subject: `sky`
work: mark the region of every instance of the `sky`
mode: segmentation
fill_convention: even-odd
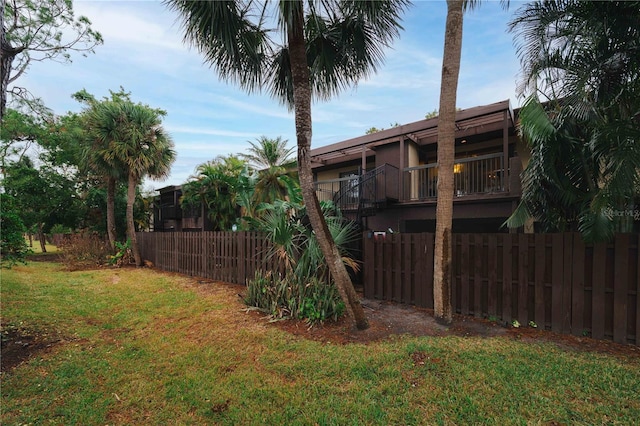
[[[131,93],[132,100],[166,110],[163,126],[173,139],[177,156],[168,178],[162,182],[146,181],[144,187],[149,190],[185,183],[195,172],[196,166],[220,156],[245,152],[250,142],[262,136],[287,139],[291,148],[295,146],[294,115],[267,94],[249,94],[233,84],[221,81],[214,70],[204,63],[201,53],[183,43],[183,34],[177,14],[158,1],[75,1],[73,6],[76,16],[84,15],[92,21],[92,28],[102,33],[104,44],[86,57],[72,52],[72,63],[37,62],[16,83],[27,88],[57,114],[80,111],[83,107],[70,96],[83,88],[100,99],[121,87]],[[363,135],[369,127],[388,128],[394,123],[405,124],[423,119],[426,113],[438,108],[446,10],[445,1],[417,1],[404,13],[400,37],[386,51],[385,61],[376,74],[328,101],[312,104],[313,137],[312,149]],[[520,4],[512,1],[509,11],[504,11],[498,1],[483,1],[478,9],[465,13],[463,43],[457,102],[458,107],[467,108],[510,99],[513,108],[519,106],[520,100],[516,94],[519,66],[511,34],[507,33],[507,23]]]

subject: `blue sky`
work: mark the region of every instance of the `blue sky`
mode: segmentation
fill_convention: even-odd
[[[121,86],[132,93],[132,99],[168,111],[163,124],[174,140],[177,156],[169,177],[163,182],[147,181],[144,188],[151,189],[184,183],[200,164],[221,155],[243,152],[250,141],[262,136],[288,138],[290,146],[295,146],[294,116],[267,95],[247,94],[236,86],[219,81],[215,71],[204,65],[201,54],[182,43],[183,36],[175,13],[157,1],[74,1],[76,15],[85,15],[92,21],[94,29],[102,33],[105,43],[90,56],[72,55],[73,64],[34,63],[27,74],[15,83],[29,89],[57,114],[81,110],[80,105],[71,98],[71,94],[83,88],[98,97],[107,96],[109,89],[116,90]],[[386,53],[385,63],[375,75],[327,102],[315,102],[312,108],[313,124],[313,148],[359,136],[371,127],[385,128],[396,122],[402,124],[419,120],[438,106],[446,5],[444,1],[415,1],[404,17],[401,36]],[[516,85],[519,68],[511,35],[506,32],[506,25],[519,3],[511,1],[511,9],[505,13],[497,1],[484,1],[479,8],[465,15],[463,47],[457,106],[464,108],[510,99],[513,107],[517,107]]]

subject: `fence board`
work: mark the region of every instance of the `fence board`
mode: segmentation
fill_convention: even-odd
[[[565,311],[563,302],[564,294],[563,275],[564,277],[564,261],[563,257],[564,247],[564,239],[562,234],[553,234],[552,237],[552,287],[552,301],[551,330],[555,332],[563,332],[563,327],[564,317],[568,311]]]
[[[562,333],[571,334],[572,322],[572,293],[573,271],[573,255],[574,251],[573,238],[573,234],[567,233],[563,234],[564,246],[564,250],[563,263],[564,267],[563,274],[563,294],[562,299],[564,315],[562,325]]]
[[[572,282],[571,286],[572,290],[572,302],[571,307],[572,317],[571,321],[572,325],[572,335],[581,336],[584,331],[584,275],[585,247],[581,237],[577,234],[573,234],[573,265]]]
[[[514,316],[512,308],[513,304],[512,299],[513,280],[512,269],[513,264],[512,260],[513,256],[513,238],[516,234],[507,234],[503,236],[503,250],[502,254],[503,262],[503,277],[502,286],[503,298],[502,317],[505,322],[511,322]]]
[[[430,309],[434,308],[434,289],[433,285],[434,261],[435,239],[435,234],[423,234],[424,242],[423,240],[424,248],[423,252],[426,257],[420,264],[422,265],[421,278],[422,283],[424,304],[422,306]]]
[[[368,233],[364,235],[363,250],[363,270],[364,292],[365,295],[374,295],[375,285],[374,287],[375,273],[374,269],[375,263],[374,261],[375,257],[375,247],[373,243],[373,238]],[[411,268],[404,265],[408,275],[411,276]]]
[[[545,284],[544,280],[545,276],[546,256],[546,239],[544,234],[535,234],[534,261],[535,272],[534,279],[534,317],[533,321],[541,328],[545,328],[545,305],[544,296]]]
[[[636,283],[635,287],[636,297],[636,304],[635,315],[636,319],[635,328],[635,344],[640,346],[640,236],[636,235],[635,241],[636,245]]]
[[[402,287],[402,302],[408,304],[413,303],[414,301],[412,289],[413,284],[411,271],[406,267],[408,261],[410,264],[411,254],[411,248],[410,243],[412,235],[408,234],[399,234],[401,255],[397,259],[399,263],[397,267],[398,269],[397,276],[400,280],[399,287]]]
[[[394,234],[392,237],[392,242],[395,247],[397,247],[397,250],[392,250],[393,254],[393,285],[394,289],[392,301],[400,302],[404,300],[404,288],[401,276],[402,242],[402,236]]]
[[[614,301],[613,324],[613,340],[618,343],[626,343],[627,309],[628,277],[628,263],[629,241],[629,235],[626,234],[616,235],[614,250],[615,254],[614,287]]]
[[[594,245],[593,252],[592,281],[592,297],[591,302],[592,306],[591,337],[599,339],[604,338],[605,332],[605,290],[606,268],[606,257],[607,243],[599,243]]]
[[[498,236],[494,234],[488,234],[488,264],[487,268],[488,270],[488,299],[487,303],[488,315],[490,317],[496,317],[498,313],[497,307],[498,303],[497,273],[498,269],[497,237]]]
[[[482,317],[482,289],[483,285],[482,270],[483,266],[481,253],[483,252],[483,241],[482,234],[476,234],[474,237],[474,265],[473,308],[474,317],[478,318]]]
[[[469,234],[462,234],[461,237],[460,259],[461,265],[461,314],[468,316],[469,312],[470,286],[469,281],[469,271],[471,270],[469,262]]]
[[[528,279],[529,262],[528,249],[528,234],[518,234],[518,257],[517,306],[517,316],[518,320],[522,326],[526,326],[529,320],[528,311],[528,288],[529,284]]]

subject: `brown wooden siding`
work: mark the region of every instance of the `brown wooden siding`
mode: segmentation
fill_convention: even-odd
[[[516,319],[525,328],[531,320],[540,328],[563,333],[640,345],[640,266],[639,236],[635,234],[618,234],[613,243],[585,244],[578,234],[454,234],[452,268],[453,272],[452,303],[455,311],[460,314],[493,319],[509,323]],[[433,234],[388,234],[384,237],[370,238],[364,234],[364,297],[396,301],[433,309]]]

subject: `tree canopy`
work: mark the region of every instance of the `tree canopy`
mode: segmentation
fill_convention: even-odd
[[[640,202],[640,61],[640,1],[587,2],[571,0],[566,1],[533,1],[521,7],[510,24],[510,29],[514,34],[523,72],[520,88],[522,95],[528,97],[520,112],[520,133],[530,146],[531,158],[522,175],[523,193],[521,204],[506,224],[513,227],[520,226],[531,216],[547,231],[569,230],[580,231],[585,239],[592,241],[609,240],[615,232],[632,230],[634,225],[633,213]]]
[[[0,75],[0,121],[4,118],[8,92],[34,109],[42,110],[44,106],[40,103],[35,103],[26,89],[13,85],[27,70],[33,62],[51,61],[71,62],[70,52],[93,53],[95,47],[103,43],[101,34],[92,29],[90,20],[83,16],[75,17],[72,0],[0,0],[0,17],[1,21],[0,48],[2,65]]]

